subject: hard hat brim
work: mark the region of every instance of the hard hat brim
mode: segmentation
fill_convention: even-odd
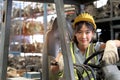
[[[95,22],[92,22],[94,21],[88,18],[79,18],[81,19],[76,19],[76,20],[73,24],[73,28],[75,28],[76,23],[83,21],[86,21],[92,23],[94,27],[94,29],[96,29],[96,25]]]

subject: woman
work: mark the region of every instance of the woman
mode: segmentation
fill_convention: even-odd
[[[93,18],[90,14],[86,13],[81,13],[80,15],[75,18],[73,25],[74,32],[74,36],[73,43],[71,45],[71,51],[72,55],[73,63],[80,65],[83,64],[83,63],[86,59],[87,58],[93,53],[97,51],[99,51],[105,49],[104,52],[102,60],[106,62],[106,64],[112,64],[116,63],[119,59],[117,51],[117,47],[120,47],[120,41],[118,40],[111,40],[107,41],[106,45],[105,43],[92,43],[93,38],[95,33],[96,27],[96,26],[95,22]],[[56,61],[57,61],[59,65],[53,67],[52,65],[51,70],[53,70],[58,71],[58,69],[62,70],[64,68],[60,68],[63,67],[63,63],[60,61],[58,60],[61,60],[61,55],[60,55],[56,57]],[[96,64],[100,62],[99,61],[101,55],[99,55],[97,56],[90,61],[90,63]],[[87,80],[89,80],[85,72],[83,72],[82,68],[79,68],[79,70],[80,70],[82,74],[84,79]],[[77,75],[76,80],[78,80],[79,77],[79,80],[80,80],[80,76],[78,76]],[[91,76],[91,80],[95,80],[92,78]],[[55,70],[55,69],[55,68],[57,69]],[[57,68],[56,67],[57,67],[59,68]]]

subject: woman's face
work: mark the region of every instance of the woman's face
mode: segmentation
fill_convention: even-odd
[[[94,34],[94,32],[88,28],[87,27],[85,24],[83,24],[81,29],[77,32],[75,34],[76,38],[78,42],[78,45],[81,46],[88,46],[92,39]]]

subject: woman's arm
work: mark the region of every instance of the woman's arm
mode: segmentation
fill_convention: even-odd
[[[120,47],[120,40],[109,40],[107,41],[112,41],[116,44],[115,45],[117,48]],[[102,43],[100,46],[100,50],[103,49],[105,49],[106,45],[106,43]]]
[[[120,41],[118,40],[108,40],[105,45],[104,53],[103,56],[102,60],[106,62],[108,64],[112,64],[116,63],[119,59],[118,53],[118,49],[116,48],[120,47]]]
[[[120,47],[120,40],[113,40],[115,43],[116,47]]]

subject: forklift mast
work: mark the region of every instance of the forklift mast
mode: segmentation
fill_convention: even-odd
[[[79,5],[78,4],[77,2],[81,3],[85,3],[84,2],[83,0],[82,2],[78,0],[74,1],[70,0],[66,1],[68,0],[45,0],[37,1],[39,0],[34,0],[34,2],[38,2],[49,3],[55,3],[56,6],[57,16],[58,17],[57,20],[59,26],[60,36],[62,44],[61,44],[63,56],[64,58],[64,62],[66,67],[65,68],[65,75],[67,80],[75,80],[73,74],[73,68],[72,61],[69,49],[68,42],[67,43],[68,39],[68,36],[66,34],[65,26],[67,26],[65,18],[64,9],[64,4],[75,4]],[[1,41],[0,45],[1,43],[0,54],[1,54],[0,59],[0,80],[6,80],[7,74],[7,64],[8,60],[9,46],[9,42],[11,22],[11,18],[12,2],[14,0],[3,0],[4,4],[4,7],[3,12],[5,12],[1,15],[3,15],[3,19],[1,27]],[[43,75],[43,77],[42,75],[43,80],[49,80],[48,77],[49,75],[47,71],[48,71],[48,52],[46,51],[47,49],[47,44],[45,44],[43,54],[43,70],[42,68],[43,72],[42,71]],[[48,21],[46,21],[47,18],[47,14],[46,16],[44,12],[44,23]],[[33,0],[25,0],[27,1],[29,1],[33,2]],[[90,1],[88,0],[84,1],[86,2]],[[24,0],[18,0],[20,1],[24,1]],[[45,28],[47,26],[46,24]],[[44,42],[46,42],[45,40]]]
[[[48,3],[55,3],[56,8],[57,20],[58,27],[60,39],[61,48],[62,52],[65,65],[64,70],[65,70],[64,73],[65,71],[66,80],[75,80],[74,73],[72,72],[74,72],[72,60],[69,47],[69,35],[65,33],[67,33],[66,26],[68,26],[67,23],[65,16],[64,9],[64,4],[73,4],[77,6],[80,11],[77,11],[79,12],[75,14],[79,14],[81,12],[84,5],[84,4],[94,2],[92,1],[97,1],[95,0],[39,0],[41,1],[37,0],[34,0],[34,2]],[[1,30],[1,40],[0,45],[1,43],[0,54],[0,80],[6,80],[7,74],[6,76],[7,72],[7,64],[8,60],[9,46],[9,42],[11,22],[11,18],[12,2],[14,0],[4,0],[4,7],[2,15],[4,15],[1,17],[3,17],[2,21]],[[48,70],[49,72],[48,58],[49,56],[48,51],[47,47],[48,48],[47,40],[46,39],[48,35],[47,34],[47,30],[45,30],[44,43],[43,57],[42,68],[42,80],[49,80],[49,75]],[[47,25],[47,15],[48,14],[44,13],[44,18],[45,28]],[[18,0],[21,1],[29,1],[33,2],[33,0]],[[112,24],[112,17],[108,19],[111,19],[110,24]],[[113,30],[112,26],[111,25],[110,28],[112,32]],[[97,20],[97,24],[98,23],[101,21]],[[111,34],[113,38],[113,34],[111,32]],[[82,5],[82,9],[81,7],[80,5]],[[46,27],[45,29],[47,29]],[[111,11],[112,13],[112,10]]]

